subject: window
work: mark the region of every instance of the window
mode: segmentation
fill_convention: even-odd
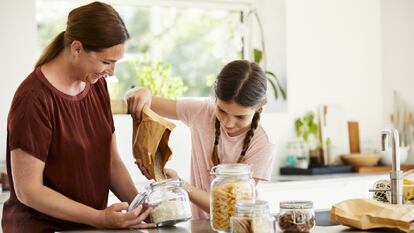
[[[178,95],[193,96],[207,96],[211,94],[211,87],[216,76],[222,67],[231,60],[243,58],[243,24],[242,20],[243,6],[229,2],[225,5],[218,3],[206,3],[202,4],[192,1],[191,6],[189,1],[173,1],[123,1],[121,5],[118,1],[109,2],[121,15],[131,35],[124,58],[116,64],[115,77],[108,80],[112,98],[122,98],[127,90],[133,86],[156,86],[159,90],[161,84],[168,84],[161,92],[165,96],[173,97]],[[36,4],[39,48],[42,50],[58,33],[64,30],[67,16],[70,10],[87,2],[56,0],[38,0]],[[157,83],[147,80],[155,76],[162,79]]]

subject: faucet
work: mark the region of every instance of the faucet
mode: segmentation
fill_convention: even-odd
[[[402,172],[400,169],[400,155],[399,151],[400,149],[399,140],[399,136],[398,131],[394,128],[386,128],[381,131],[381,137],[382,150],[385,151],[391,143],[392,161],[392,169],[390,173],[391,199],[391,204],[403,204],[403,193]],[[388,143],[386,143],[387,139],[388,137]]]

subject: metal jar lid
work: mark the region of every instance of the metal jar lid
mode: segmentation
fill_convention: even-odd
[[[213,167],[210,172],[210,175],[217,176],[235,176],[246,175],[250,175],[252,174],[251,170],[251,166],[247,164],[239,163],[234,163],[232,164],[220,164],[216,166]]]
[[[284,202],[280,202],[280,208],[283,209],[312,209],[313,207],[313,202],[311,201],[282,201]]]

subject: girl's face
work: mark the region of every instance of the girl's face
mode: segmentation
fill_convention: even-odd
[[[229,136],[236,136],[241,134],[241,133],[245,132],[249,129],[254,115],[257,110],[255,107],[248,107],[242,106],[234,102],[225,102],[217,99],[216,106],[216,111],[215,111],[217,119],[219,120],[221,125]]]
[[[102,50],[98,52],[91,51],[86,53],[83,49],[83,53],[79,54],[79,59],[78,61],[81,67],[82,73],[81,77],[81,81],[88,82],[92,84],[96,83],[100,78],[105,78],[113,75],[115,67],[116,62],[123,57],[125,46],[125,44],[119,44]]]

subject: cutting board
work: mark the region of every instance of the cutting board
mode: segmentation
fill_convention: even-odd
[[[365,166],[360,167],[355,167],[353,168],[353,172],[360,173],[386,173],[391,171],[391,166]],[[409,170],[414,169],[414,165],[401,165],[401,170],[405,171]]]

